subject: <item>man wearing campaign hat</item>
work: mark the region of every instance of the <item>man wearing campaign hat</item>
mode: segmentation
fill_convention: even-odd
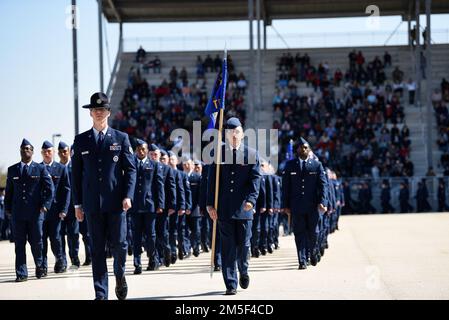
[[[155,226],[157,214],[162,214],[165,204],[163,178],[161,170],[156,162],[148,158],[148,146],[146,142],[137,138],[136,156],[137,178],[133,201],[133,206],[131,210],[133,238],[134,247],[133,248],[135,270],[134,274],[142,274],[141,256],[142,250],[142,236],[146,234],[145,246],[149,259],[147,270],[157,270],[159,266],[159,261],[156,248],[156,228]]]
[[[43,226],[43,259],[44,275],[47,275],[48,264],[47,260],[48,244],[48,239],[50,239],[51,248],[56,260],[54,268],[54,273],[62,273],[66,271],[66,265],[63,258],[61,234],[61,222],[67,215],[70,202],[70,194],[71,190],[67,167],[60,163],[53,161],[54,155],[54,145],[48,141],[44,141],[41,152],[43,159],[42,165],[45,165],[47,170],[51,176],[54,186],[55,191],[51,207],[45,218]]]
[[[260,188],[260,166],[258,152],[250,148],[243,143],[244,134],[240,120],[234,117],[227,120],[226,125],[226,144],[221,146],[222,152],[222,158],[220,168],[218,203],[218,208],[214,208],[216,175],[216,163],[211,164],[209,170],[207,200],[207,209],[212,219],[218,221],[218,226],[221,242],[221,256],[222,272],[227,295],[236,295],[238,282],[243,290],[248,288],[250,280],[248,273],[248,255],[250,248],[250,241],[253,215]],[[239,280],[237,276],[237,267],[240,274]]]
[[[319,262],[320,256],[318,244],[320,216],[326,212],[327,198],[327,182],[326,173],[320,161],[315,158],[310,156],[311,149],[307,141],[302,136],[297,144],[298,158],[289,160],[286,164],[282,176],[282,206],[287,214],[291,214],[299,264],[299,269],[307,269],[308,255],[310,255],[311,264],[314,266]]]
[[[28,140],[23,139],[20,149],[21,158],[20,162],[8,168],[4,203],[5,207],[5,212],[9,217],[11,222],[15,240],[15,256],[16,282],[22,282],[28,280],[28,274],[26,260],[26,245],[27,239],[30,244],[36,268],[36,276],[38,279],[42,277],[44,273],[42,265],[43,261],[42,253],[43,247],[43,224],[45,216],[50,209],[53,197],[54,189],[51,177],[45,166],[32,161],[32,157],[34,152],[34,148]]]
[[[111,114],[109,100],[106,94],[99,92],[92,95],[89,104],[82,107],[89,109],[93,122],[93,128],[76,136],[73,146],[72,167],[73,191],[75,214],[79,221],[86,219],[92,246],[92,266],[95,295],[96,300],[108,300],[108,274],[105,248],[107,241],[110,245],[114,259],[114,272],[116,283],[115,294],[120,301],[126,299],[128,291],[125,275],[125,266],[127,250],[126,231],[126,211],[131,208],[131,200],[134,195],[136,176],[135,160],[129,138],[127,134],[108,127],[108,119]]]

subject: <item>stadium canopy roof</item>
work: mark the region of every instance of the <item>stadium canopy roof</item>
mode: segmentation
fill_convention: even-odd
[[[242,0],[122,0],[101,0],[103,12],[109,22],[121,22],[125,23],[138,22],[174,22],[197,21],[221,21],[248,20],[248,0]],[[407,12],[414,14],[414,0],[305,0],[261,0],[261,7],[262,15],[268,23],[274,19],[294,19],[317,18],[350,17],[367,16],[366,9],[369,5],[375,4],[379,9],[381,16],[402,15],[405,21]],[[432,14],[449,13],[449,0],[432,0]],[[421,0],[421,12],[424,12],[425,0]]]

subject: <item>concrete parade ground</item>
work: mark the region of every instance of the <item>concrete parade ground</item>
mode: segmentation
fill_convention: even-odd
[[[242,299],[264,300],[342,299],[449,299],[449,213],[427,213],[421,214],[363,215],[341,217],[339,228],[329,239],[329,248],[316,268],[310,265],[306,270],[299,270],[293,236],[280,236],[280,249],[271,254],[250,260],[250,287],[245,290],[239,288],[236,296],[223,296],[225,289],[221,272],[215,272],[211,280],[209,270],[210,253],[203,253],[198,257],[192,256],[169,267],[162,267],[156,271],[145,271],[147,259],[143,260],[144,272],[140,275],[133,275],[132,257],[127,257],[127,279],[129,290],[128,299],[223,299],[227,300]],[[69,268],[65,274],[53,273],[54,259],[49,247],[49,264],[48,277],[39,280],[35,278],[35,268],[30,249],[27,243],[27,254],[29,278],[27,282],[15,283],[14,258],[14,244],[2,240],[0,244],[0,299],[25,299],[29,300],[50,299],[61,299],[92,300],[94,296],[91,267],[82,267],[74,270]],[[109,276],[109,299],[115,299],[115,280],[112,273],[112,259],[108,259]],[[81,240],[80,261],[84,262],[84,250]]]

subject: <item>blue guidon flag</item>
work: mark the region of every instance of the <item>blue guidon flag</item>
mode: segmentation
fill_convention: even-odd
[[[207,129],[212,129],[216,127],[218,113],[220,110],[225,108],[225,98],[227,79],[228,76],[227,71],[227,52],[225,51],[221,70],[218,74],[209,100],[205,109],[205,114],[210,118],[209,123]]]

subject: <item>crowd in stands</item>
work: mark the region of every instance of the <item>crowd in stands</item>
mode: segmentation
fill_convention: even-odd
[[[449,83],[444,77],[441,82],[440,89],[436,89],[433,93],[432,97],[432,101],[435,112],[436,120],[438,128],[438,132],[437,143],[439,148],[442,153],[440,161],[442,167],[444,171],[445,176],[449,175],[449,108],[448,110],[449,102]]]
[[[312,143],[315,152],[325,164],[335,168],[342,177],[383,176],[413,176],[413,163],[409,160],[410,148],[409,130],[404,121],[404,112],[400,100],[402,92],[393,85],[403,82],[403,72],[396,67],[392,72],[392,83],[386,81],[386,68],[391,66],[391,56],[386,51],[382,61],[376,56],[373,61],[366,63],[362,52],[352,51],[349,55],[349,69],[344,73],[337,68],[332,75],[331,68],[326,61],[315,66],[311,63],[311,58],[305,53],[302,57],[299,53],[294,57],[288,53],[279,58],[278,68],[279,78],[273,102],[275,113],[280,120],[273,123],[273,127],[280,130],[280,145],[283,146],[282,157],[286,156],[286,147],[291,139],[302,136]],[[313,85],[314,92],[307,96],[298,94],[298,82],[306,82],[306,86]],[[343,85],[344,96],[337,99],[334,88]]]
[[[144,139],[149,143],[154,143],[166,148],[171,147],[174,143],[169,141],[170,133],[177,128],[183,128],[192,132],[192,124],[194,120],[202,120],[204,130],[208,120],[203,114],[216,77],[222,66],[222,57],[217,54],[214,60],[209,54],[204,60],[201,56],[197,56],[196,67],[196,76],[188,73],[189,68],[182,66],[179,72],[179,66],[171,66],[170,70],[166,76],[160,76],[163,64],[157,55],[154,60],[148,60],[148,54],[141,47],[137,52],[134,65],[129,70],[127,87],[120,104],[120,110],[115,114],[112,126],[127,133],[132,137]],[[227,63],[228,75],[228,86],[226,92],[226,117],[237,116],[243,124],[246,118],[245,109],[245,91],[247,84],[244,74],[236,71],[232,58],[228,55]],[[158,70],[154,72],[162,81],[157,85],[150,85],[146,78],[154,76],[148,71],[157,65]],[[214,73],[207,82],[206,73]]]

